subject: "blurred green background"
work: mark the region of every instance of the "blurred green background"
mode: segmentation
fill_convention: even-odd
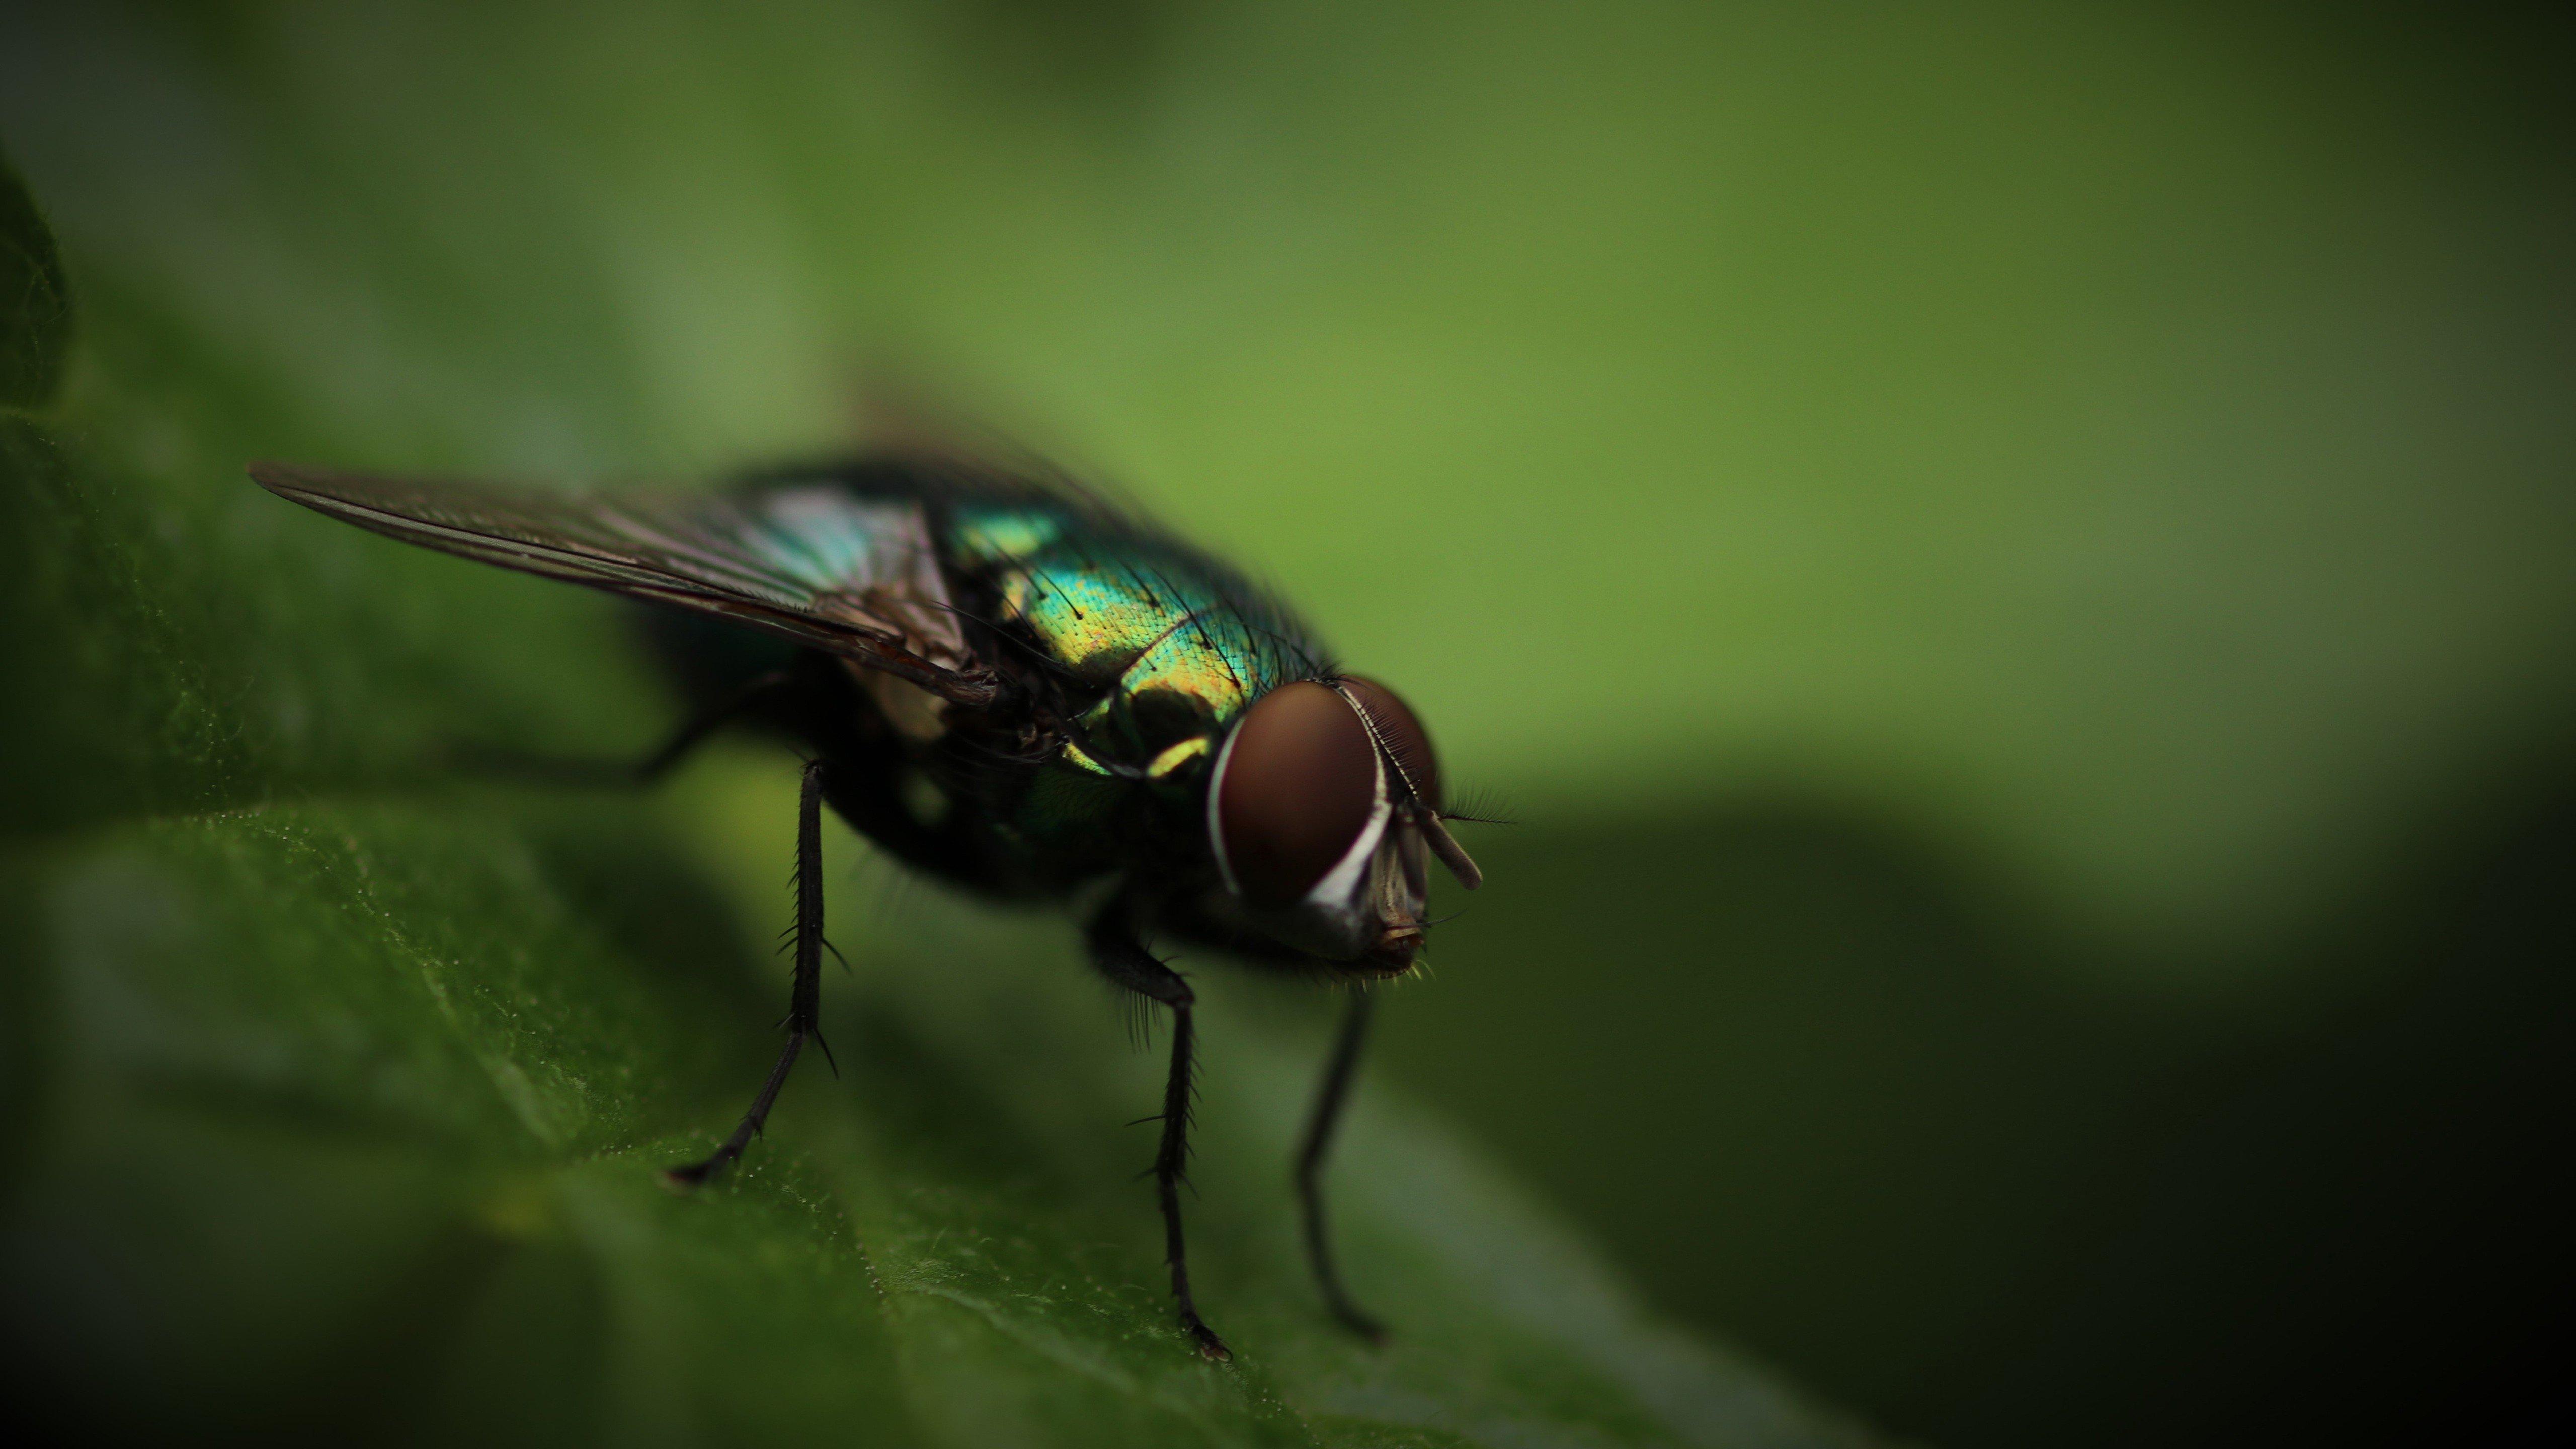
[[[887,363],[922,374],[1281,585],[1356,665],[1400,684],[1436,729],[1452,775],[1520,822],[1471,837],[1491,882],[1389,1007],[1371,1090],[1436,1110],[1594,1234],[1651,1301],[1889,1431],[1946,1444],[2481,1438],[2567,1410],[2541,1338],[2564,1314],[2576,865],[2576,163],[2562,25],[2515,12],[2027,4],[1942,8],[980,2],[954,5],[8,8],[0,41],[0,142],[59,240],[77,311],[68,381],[15,442],[16,500],[7,819],[22,860],[144,821],[442,791],[430,758],[459,729],[604,751],[644,742],[668,712],[602,603],[333,533],[239,481],[246,456],[559,480],[701,477],[846,438],[858,379]],[[746,753],[695,774],[655,820],[751,922],[774,908],[780,765]],[[84,1011],[78,950],[29,925],[8,1068],[33,1121],[66,1097],[39,1024]],[[940,903],[853,881],[834,927],[862,966],[979,928]],[[758,1064],[758,981],[724,999],[748,1024],[687,1055],[686,1128]],[[1313,1004],[1250,984],[1222,988],[1311,1045]],[[63,875],[18,872],[21,917],[58,919]],[[606,885],[580,901],[614,934],[649,901]],[[1075,995],[1055,1029],[1114,1035]]]

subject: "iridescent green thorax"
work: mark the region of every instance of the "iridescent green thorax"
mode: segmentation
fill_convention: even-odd
[[[1226,727],[1271,687],[1318,672],[1322,654],[1293,619],[1240,577],[1162,540],[1047,508],[1015,504],[961,507],[950,520],[950,553],[957,565],[986,579],[997,595],[1003,621],[1022,624],[1075,688],[1101,696],[1078,720],[1079,733],[1034,781],[1015,822],[1022,830],[1069,845],[1110,824],[1118,810],[1142,789],[1177,805],[1191,798]]]

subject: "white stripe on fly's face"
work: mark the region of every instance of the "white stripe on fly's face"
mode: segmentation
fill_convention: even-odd
[[[1223,782],[1240,730],[1239,726],[1229,731],[1210,772],[1206,794],[1206,828],[1222,882],[1229,895],[1240,899],[1243,893],[1226,850],[1219,809]]]
[[[1348,914],[1356,895],[1393,813],[1382,753],[1372,750],[1375,769],[1373,802],[1369,819],[1346,855],[1313,886],[1300,903],[1304,908],[1326,914]]]

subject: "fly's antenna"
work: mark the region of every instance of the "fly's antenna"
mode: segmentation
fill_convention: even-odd
[[[1472,891],[1482,884],[1482,872],[1451,834],[1438,812],[1425,809],[1416,812],[1415,819],[1426,844],[1463,888]]]

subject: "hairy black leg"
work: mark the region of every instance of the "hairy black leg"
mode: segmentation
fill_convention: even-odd
[[[658,782],[710,736],[744,715],[773,692],[791,684],[791,674],[783,670],[761,674],[684,722],[664,743],[643,759],[633,763],[548,757],[475,746],[461,747],[456,753],[460,762],[482,772],[551,785],[592,788],[649,785]]]
[[[820,813],[829,766],[816,759],[805,766],[800,799],[795,895],[794,954],[790,1007],[783,1024],[788,1035],[780,1056],[743,1119],[712,1155],[701,1161],[668,1169],[665,1176],[674,1187],[694,1187],[736,1160],[763,1126],[808,1037],[822,1045],[818,1026],[820,960],[824,944]]]
[[[1093,961],[1114,983],[1173,1009],[1174,1023],[1171,1058],[1161,1117],[1162,1132],[1153,1168],[1166,1229],[1168,1267],[1182,1327],[1193,1336],[1205,1357],[1227,1361],[1231,1352],[1195,1309],[1187,1267],[1180,1190],[1186,1180],[1187,1132],[1191,1117],[1194,995],[1184,979],[1140,945],[1125,911],[1115,902],[1092,924],[1088,941]]]
[[[1345,1106],[1370,1020],[1372,997],[1364,990],[1354,990],[1333,1048],[1302,1142],[1295,1173],[1310,1264],[1319,1288],[1336,1318],[1351,1330],[1376,1343],[1385,1339],[1384,1326],[1354,1303],[1342,1283],[1331,1248],[1322,1188],[1322,1172],[1331,1141]]]

